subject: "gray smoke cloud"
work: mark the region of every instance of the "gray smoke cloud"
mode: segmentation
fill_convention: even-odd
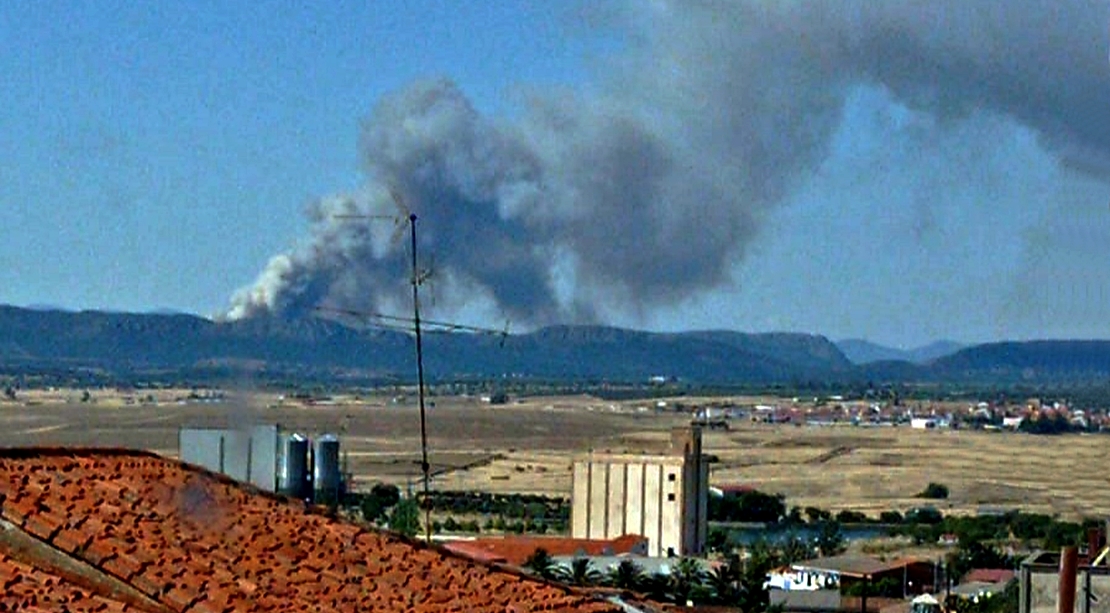
[[[1093,173],[1105,173],[1110,152],[1110,68],[1107,64],[1107,6],[1092,0],[933,1],[928,3],[764,0],[690,1],[641,3],[589,16],[623,32],[628,47],[605,64],[591,93],[561,92],[533,93],[520,116],[511,120],[481,115],[458,86],[446,79],[417,83],[380,101],[365,124],[360,146],[367,182],[360,192],[322,199],[310,208],[311,235],[305,244],[273,257],[254,284],[235,294],[227,317],[237,319],[264,313],[295,317],[320,304],[360,310],[406,312],[410,294],[407,228],[402,221],[410,210],[419,216],[420,253],[431,256],[437,309],[448,314],[470,308],[530,325],[559,321],[596,322],[615,312],[637,317],[732,282],[731,273],[766,218],[825,157],[849,95],[860,86],[883,88],[907,107],[936,116],[936,130],[986,113],[1010,118],[1035,131],[1044,146],[1065,162]]]

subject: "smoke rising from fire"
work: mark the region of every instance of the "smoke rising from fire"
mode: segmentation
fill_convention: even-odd
[[[1044,147],[1075,166],[1103,174],[1110,151],[1110,69],[1107,65],[1106,7],[1094,0],[897,3],[858,1],[680,1],[632,5],[602,16],[626,34],[627,48],[609,62],[591,93],[557,92],[531,95],[523,112],[512,120],[481,115],[456,83],[443,79],[416,83],[379,101],[365,125],[359,146],[367,182],[358,192],[320,199],[310,209],[311,233],[306,243],[273,257],[254,283],[233,296],[229,319],[266,314],[295,317],[321,304],[361,310],[406,312],[411,290],[405,221],[408,211],[418,214],[422,255],[430,256],[437,310],[450,314],[474,306],[523,324],[601,321],[614,312],[636,316],[733,283],[731,273],[770,213],[787,198],[800,179],[820,165],[841,122],[845,102],[858,87],[882,88],[908,108],[934,116],[937,131],[987,115],[1006,117],[1034,131]]]

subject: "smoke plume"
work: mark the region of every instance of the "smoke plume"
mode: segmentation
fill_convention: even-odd
[[[474,309],[527,325],[559,321],[596,322],[616,313],[634,317],[732,283],[731,273],[767,217],[828,154],[830,140],[843,119],[844,102],[860,87],[881,88],[910,109],[934,116],[936,131],[986,115],[1006,117],[1035,132],[1043,147],[1079,169],[1104,174],[1110,150],[1110,68],[1107,64],[1107,7],[1093,0],[934,1],[922,3],[835,0],[806,2],[786,0],[674,1],[642,3],[592,16],[621,31],[627,47],[606,62],[589,93],[553,92],[532,94],[520,116],[510,120],[481,115],[457,85],[445,79],[420,82],[380,100],[366,124],[359,144],[367,182],[359,192],[321,199],[311,207],[311,235],[306,244],[273,257],[253,285],[236,293],[227,317],[234,319],[265,313],[293,317],[321,304],[360,310],[405,312],[410,291],[407,214],[417,214],[421,254],[427,259],[439,312]]]

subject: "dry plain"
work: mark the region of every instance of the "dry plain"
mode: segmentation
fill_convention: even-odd
[[[764,491],[784,493],[790,505],[859,510],[872,515],[886,509],[906,510],[923,502],[913,496],[931,482],[947,484],[952,495],[939,506],[947,512],[976,513],[984,507],[1030,510],[1069,518],[1110,516],[1110,487],[1101,467],[1105,465],[1110,437],[1091,435],[1044,437],[1002,432],[924,431],[906,428],[816,427],[733,422],[731,430],[705,433],[705,449],[719,460],[711,466],[711,484],[748,484]],[[358,489],[379,481],[404,484],[418,479],[419,415],[412,399],[381,397],[337,399],[332,403],[307,405],[272,394],[234,393],[217,403],[181,402],[182,393],[169,390],[155,393],[154,402],[127,404],[120,394],[98,391],[87,404],[74,392],[26,392],[18,402],[0,402],[0,446],[67,445],[143,448],[176,457],[179,426],[223,426],[275,422],[288,429],[308,433],[338,432]],[[494,407],[471,398],[430,398],[428,420],[430,458],[436,474],[432,488],[570,495],[570,459],[590,449],[647,453],[666,444],[669,429],[687,422],[687,416],[645,410],[636,403],[615,403],[585,396],[529,398]]]

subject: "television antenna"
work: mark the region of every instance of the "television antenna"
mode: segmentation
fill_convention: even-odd
[[[422,487],[424,499],[425,541],[431,543],[430,492],[431,469],[428,451],[425,381],[423,360],[422,327],[420,312],[419,286],[430,277],[430,271],[420,271],[417,250],[417,215],[408,210],[398,190],[390,188],[391,197],[400,210],[407,213],[410,238],[411,276],[413,314],[412,318],[326,307],[316,307],[316,310],[329,311],[362,317],[368,317],[379,320],[375,327],[391,329],[408,328],[403,324],[410,324],[415,340],[415,354],[417,365],[418,401],[420,426]],[[508,323],[503,331],[441,321],[429,320],[424,323],[446,331],[459,331],[500,334],[502,347],[508,334]],[[391,241],[398,241],[405,226],[400,223],[401,217],[388,215],[351,215],[336,215],[337,218],[358,219],[380,219],[393,220],[398,227]]]

